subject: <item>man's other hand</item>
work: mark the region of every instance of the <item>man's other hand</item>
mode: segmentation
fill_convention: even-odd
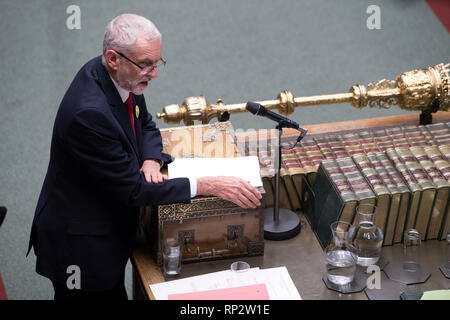
[[[203,177],[197,179],[197,195],[214,195],[216,196],[232,202],[244,208],[255,208],[261,204],[259,199],[262,197],[259,191],[248,182],[240,178],[227,176],[220,176],[216,177]]]
[[[144,174],[145,178],[148,183],[162,183],[163,181],[168,179],[168,175],[163,175],[160,171],[161,166],[159,162],[155,160],[145,160],[142,167],[139,171]]]

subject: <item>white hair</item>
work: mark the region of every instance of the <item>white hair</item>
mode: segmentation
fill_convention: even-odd
[[[103,50],[102,61],[104,65],[106,64],[105,53],[108,50],[112,49],[127,52],[130,47],[135,43],[138,37],[142,36],[150,41],[161,38],[160,32],[152,22],[144,17],[134,14],[123,14],[118,16],[109,22],[105,30],[103,45]]]

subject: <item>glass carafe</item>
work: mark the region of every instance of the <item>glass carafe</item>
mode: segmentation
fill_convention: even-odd
[[[372,205],[361,205],[357,207],[355,221],[349,232],[349,236],[354,247],[355,247],[358,258],[357,264],[364,267],[376,264],[380,258],[383,239],[383,234],[380,228],[375,225],[375,213],[376,207]]]
[[[332,237],[333,237],[330,243],[326,249],[326,268],[328,281],[337,285],[342,286],[349,284],[353,281],[356,268],[357,258],[354,248],[349,240],[348,231],[351,225],[342,221],[338,221],[331,224]]]

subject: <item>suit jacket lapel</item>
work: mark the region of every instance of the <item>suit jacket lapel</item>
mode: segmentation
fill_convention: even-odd
[[[134,135],[130,120],[125,106],[105,67],[100,63],[99,68],[99,79],[105,94],[108,102],[111,106],[111,110],[121,126],[125,133],[136,155],[139,162],[141,162],[139,150],[137,146],[136,138]],[[135,127],[137,127],[136,119],[135,121]]]
[[[123,106],[112,106],[112,110],[114,115],[119,122],[125,132],[128,139],[128,140],[132,146],[139,160],[140,160],[139,152],[138,149],[136,139],[134,135],[130,120],[124,104],[121,105]],[[136,126],[136,121],[135,123],[135,128]]]

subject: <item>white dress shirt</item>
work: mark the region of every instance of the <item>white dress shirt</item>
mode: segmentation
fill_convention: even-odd
[[[125,103],[129,96],[129,91],[124,89],[118,85],[118,84],[110,75],[110,77],[118,92],[123,102],[124,103]],[[190,183],[190,188],[191,198],[195,197],[197,193],[197,183],[196,179],[192,179],[188,178]],[[161,162],[160,163],[162,168],[163,163]]]

